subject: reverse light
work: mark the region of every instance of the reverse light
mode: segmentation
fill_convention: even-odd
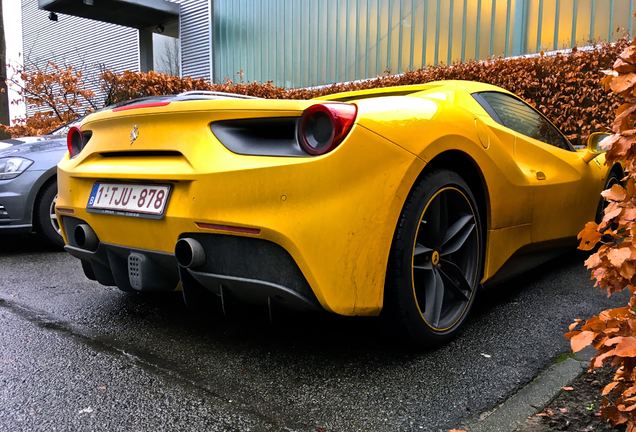
[[[33,161],[25,158],[19,157],[5,157],[0,159],[0,180],[6,180],[16,178],[30,166],[33,164]]]
[[[335,149],[345,138],[353,126],[357,113],[357,109],[356,105],[343,103],[322,103],[311,106],[304,111],[299,123],[298,134],[298,139],[301,149],[311,155],[323,155]]]

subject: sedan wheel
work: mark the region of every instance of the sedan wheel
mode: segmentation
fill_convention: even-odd
[[[475,298],[481,275],[481,230],[480,219],[474,197],[463,179],[453,172],[440,170],[431,173],[420,180],[411,193],[404,207],[392,247],[391,260],[387,279],[386,302],[387,312],[392,315],[401,332],[417,343],[432,345],[444,342],[456,334],[467,316]]]
[[[50,223],[51,223],[53,229],[57,234],[61,236],[61,231],[59,222],[55,213],[55,207],[58,195],[56,194],[51,203],[49,210]]]
[[[36,202],[35,221],[37,231],[49,242],[54,245],[60,247],[64,245],[59,223],[55,215],[55,205],[57,198],[57,185],[54,181],[44,187],[39,194],[38,202]]]

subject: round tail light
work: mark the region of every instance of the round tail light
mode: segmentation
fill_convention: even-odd
[[[339,145],[347,135],[351,129],[355,120],[357,112],[357,105],[342,103],[323,103],[310,106],[304,111],[299,123],[298,134],[299,143],[302,150],[311,155],[320,155],[328,153]]]
[[[82,133],[78,127],[72,126],[74,127],[70,127],[67,136],[67,145],[70,157],[72,158],[79,154],[83,148],[85,144],[84,142],[84,138]]]

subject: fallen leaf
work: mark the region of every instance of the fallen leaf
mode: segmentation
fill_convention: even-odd
[[[611,346],[609,342],[615,339],[619,339],[614,348],[615,355],[622,357],[636,357],[636,337],[617,337],[611,339],[606,342],[606,345]]]
[[[569,386],[562,387],[562,390],[565,391],[573,391],[574,389],[574,388],[570,386]]]
[[[627,406],[623,404],[619,404],[621,405],[618,405],[618,409],[623,412],[630,412],[636,409],[636,404],[634,404]]]
[[[604,396],[608,395],[619,383],[620,382],[614,381],[612,382],[611,382],[604,387],[601,394]]]
[[[595,338],[597,334],[594,332],[585,330],[587,331],[582,331],[570,339],[571,348],[573,352],[577,352],[588,346],[592,343]]]
[[[592,364],[593,368],[599,368],[603,366],[603,363],[606,358],[615,355],[615,350],[610,350],[600,355],[595,357]]]

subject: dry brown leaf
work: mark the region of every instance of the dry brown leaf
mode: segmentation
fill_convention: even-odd
[[[626,260],[630,259],[632,252],[631,247],[623,247],[619,248],[613,248],[608,252],[607,256],[611,264],[615,267],[620,269],[623,264]]]
[[[572,352],[577,352],[590,345],[598,334],[592,331],[585,330],[573,336],[570,340]]]
[[[598,227],[596,223],[592,222],[588,222],[585,226],[582,231],[580,231],[577,237],[580,240],[579,249],[584,250],[592,250],[601,238],[601,233],[598,232]]]

